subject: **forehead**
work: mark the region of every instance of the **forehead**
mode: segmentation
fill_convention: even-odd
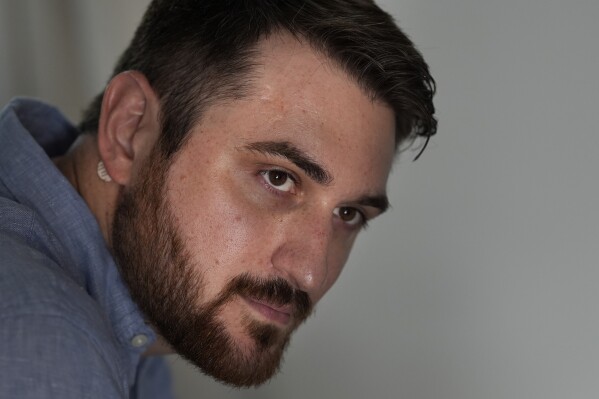
[[[348,169],[377,176],[379,182],[377,190],[383,189],[395,154],[395,120],[393,111],[385,104],[371,99],[351,77],[325,56],[290,35],[274,35],[258,43],[256,65],[250,77],[251,81],[249,96],[224,104],[208,108],[201,126],[204,131],[215,124],[225,125],[237,132],[229,138],[238,142],[273,140],[289,141],[310,154],[336,175]]]
[[[289,113],[310,113],[324,125],[336,116],[358,112],[353,122],[357,122],[361,117],[365,123],[373,122],[366,113],[374,113],[381,123],[371,127],[379,130],[388,128],[391,123],[394,129],[393,111],[383,103],[372,100],[368,94],[358,86],[357,82],[340,68],[330,59],[311,47],[288,35],[276,35],[258,44],[258,62],[255,72],[254,96],[264,104],[269,103],[277,106],[279,110]],[[281,118],[286,113],[281,113]]]

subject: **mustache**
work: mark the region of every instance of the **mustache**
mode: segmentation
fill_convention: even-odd
[[[236,295],[244,296],[258,300],[272,303],[279,306],[286,305],[291,305],[294,318],[297,320],[304,320],[312,313],[313,303],[306,292],[292,287],[285,279],[280,277],[268,278],[259,278],[245,273],[234,278],[229,282],[214,305],[215,308],[232,299]]]

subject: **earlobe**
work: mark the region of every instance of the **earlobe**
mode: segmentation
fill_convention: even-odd
[[[155,94],[144,75],[136,71],[127,71],[115,76],[110,82],[105,90],[103,100],[98,129],[98,148],[101,159],[104,163],[106,170],[114,182],[124,186],[129,183],[135,163],[142,160],[154,143],[158,130],[158,102]]]

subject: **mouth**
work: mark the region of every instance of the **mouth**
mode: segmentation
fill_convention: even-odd
[[[291,319],[292,309],[292,305],[276,305],[271,303],[250,298],[244,296],[243,298],[246,303],[256,312],[269,321],[273,322],[280,325],[285,326],[289,324]]]

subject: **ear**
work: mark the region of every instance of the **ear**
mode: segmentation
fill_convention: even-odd
[[[109,83],[104,93],[98,128],[98,151],[107,171],[113,181],[121,185],[128,185],[136,165],[140,165],[150,152],[158,137],[160,131],[158,118],[159,102],[156,95],[144,75],[136,71],[128,71],[116,75]]]

